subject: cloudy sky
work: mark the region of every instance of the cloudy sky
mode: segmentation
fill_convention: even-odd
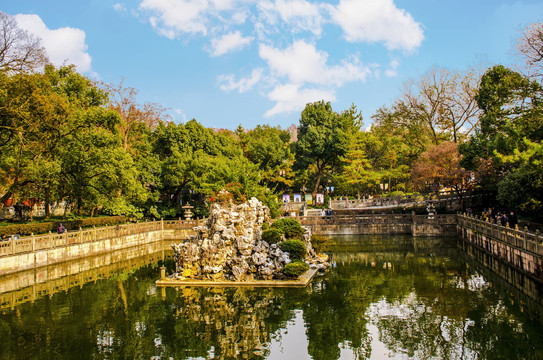
[[[370,116],[381,106],[390,104],[401,92],[402,85],[406,80],[419,77],[433,66],[459,70],[482,64],[486,66],[498,63],[513,66],[519,59],[513,54],[514,43],[521,29],[530,23],[543,20],[543,4],[542,0],[457,0],[453,1],[427,0],[173,0],[0,0],[0,10],[16,17],[20,26],[40,36],[53,64],[75,64],[80,72],[105,82],[117,84],[123,80],[125,85],[139,89],[138,102],[154,102],[166,107],[176,122],[185,122],[194,118],[205,126],[234,129],[240,124],[247,129],[260,124],[285,127],[298,123],[300,114],[306,103],[323,99],[331,102],[334,110],[341,111],[354,103],[363,114],[366,126],[371,122]]]

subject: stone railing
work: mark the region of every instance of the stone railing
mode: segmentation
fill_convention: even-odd
[[[427,196],[396,196],[392,197],[388,197],[368,198],[358,199],[330,200],[329,207],[332,209],[359,209],[369,207],[379,207],[400,206],[405,204],[422,203],[425,201],[431,199]]]
[[[421,205],[425,205],[430,202],[436,205],[449,205],[454,203],[458,203],[462,200],[470,199],[475,196],[467,193],[465,193],[460,197],[454,193],[445,193],[438,196],[434,194],[430,195],[419,195],[399,196],[368,198],[349,200],[330,200],[329,207],[334,210],[343,210],[352,209],[352,210],[376,207],[392,207]]]
[[[82,229],[66,232],[62,234],[51,233],[39,235],[34,235],[1,241],[0,244],[0,257],[2,257],[55,248],[66,246],[88,243],[106,239],[116,238],[162,230],[189,230],[196,226],[200,225],[201,220],[179,220],[170,220],[150,221],[98,228]]]
[[[463,239],[525,272],[538,278],[543,281],[543,237],[538,230],[532,232],[527,228],[521,229],[513,229],[489,222],[485,221],[478,217],[463,215],[458,215],[458,230],[459,236]]]
[[[297,217],[302,225],[311,225],[315,224],[319,225],[342,224],[366,224],[389,223],[402,223],[411,224],[414,222],[418,223],[439,224],[456,224],[456,214],[444,214],[438,215],[433,219],[429,219],[427,215],[399,214],[355,214],[351,215],[341,214],[342,215]]]
[[[425,215],[403,214],[340,214],[342,215],[322,216],[310,216],[297,218],[303,225],[311,228],[313,234],[323,235],[342,234],[411,234],[415,236],[456,236],[456,214],[435,215],[432,219]]]
[[[530,231],[526,226],[522,229],[514,229],[494,223],[486,221],[477,216],[462,215],[458,215],[458,226],[460,230],[471,230],[473,234],[493,239],[510,246],[542,256],[543,256],[543,237],[539,231],[540,230]]]

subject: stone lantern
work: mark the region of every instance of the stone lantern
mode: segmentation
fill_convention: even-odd
[[[191,220],[192,214],[191,210],[194,207],[188,204],[184,206],[182,206],[182,209],[184,209],[184,216],[186,220]]]

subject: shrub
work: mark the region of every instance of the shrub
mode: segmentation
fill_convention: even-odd
[[[262,236],[262,240],[267,242],[269,244],[275,244],[280,242],[282,237],[282,236],[281,232],[277,229],[273,228],[271,228],[264,231],[263,230]]]
[[[283,272],[287,277],[296,278],[303,274],[304,273],[308,270],[309,270],[309,265],[306,263],[302,261],[294,261],[284,266],[286,267],[283,268]]]
[[[293,260],[298,259],[302,259],[305,257],[306,253],[306,248],[305,243],[300,240],[287,240],[280,243],[279,246],[280,247],[282,251],[287,252],[290,254],[290,258]]]
[[[70,220],[62,220],[39,223],[35,222],[24,224],[17,224],[0,227],[0,235],[9,235],[18,234],[25,236],[32,234],[38,234],[50,232],[56,232],[60,221],[65,226],[67,230],[76,230],[80,227],[83,228],[95,226],[100,227],[124,223],[128,221],[127,217],[123,216],[113,216],[109,217],[101,217]]]
[[[276,221],[272,224],[272,227],[277,229],[283,234],[284,234],[287,239],[293,239],[300,238],[304,231],[300,224],[297,220],[290,218],[283,218]]]

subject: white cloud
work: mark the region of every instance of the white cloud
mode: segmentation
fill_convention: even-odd
[[[205,13],[208,9],[209,5],[207,0],[143,0],[139,6],[139,10],[148,11],[152,14],[149,18],[150,23],[158,33],[168,38],[173,39],[184,33],[207,35],[207,30]]]
[[[294,42],[290,47],[283,50],[274,48],[270,46],[262,44],[259,49],[259,54],[261,58],[265,60],[272,71],[278,76],[282,76],[287,77],[289,83],[298,84],[309,83],[340,86],[346,82],[351,81],[363,81],[370,72],[369,68],[362,65],[358,60],[344,61],[339,65],[331,66],[327,65],[328,55],[326,52],[317,50],[314,44],[309,44],[302,40]]]
[[[211,56],[220,56],[230,52],[237,51],[250,44],[253,39],[252,37],[243,37],[239,31],[235,31],[224,35],[219,38],[212,39],[211,44],[212,48],[211,53],[210,51]]]
[[[270,1],[263,1],[258,4],[260,15],[264,22],[270,25],[277,25],[279,17],[285,23],[291,26],[296,30],[309,31],[316,35],[320,35],[322,31],[322,27],[324,19],[320,12],[326,5],[317,4],[311,3],[305,0],[275,0],[274,2]]]
[[[124,4],[121,3],[117,3],[113,5],[113,9],[118,12],[120,13],[124,13],[128,11],[127,10]]]
[[[187,122],[187,117],[185,113],[182,109],[177,108],[173,108],[172,111],[173,111],[175,115],[173,116],[176,120],[180,120],[180,122],[185,123]]]
[[[67,27],[51,30],[46,26],[39,16],[35,15],[21,14],[17,14],[15,18],[19,27],[29,32],[34,34],[42,39],[42,44],[46,51],[50,61],[57,66],[65,64],[74,64],[79,72],[91,72],[91,56],[87,53],[88,47],[85,41],[85,32],[80,29]]]
[[[331,13],[332,19],[344,30],[346,40],[352,42],[362,41],[363,42],[384,42],[387,48],[392,50],[396,49],[413,50],[419,46],[424,38],[421,24],[416,22],[411,15],[404,10],[396,7],[392,0],[341,0],[337,6],[331,9]]]
[[[397,74],[397,69],[399,65],[399,61],[395,59],[392,59],[389,64],[389,68],[386,70],[385,71],[385,75],[388,77],[395,77]]]
[[[242,78],[236,82],[233,75],[223,75],[219,76],[218,81],[220,84],[219,86],[221,90],[226,91],[238,90],[239,93],[243,93],[253,88],[262,78],[263,69],[259,68],[253,70],[250,76],[245,78]]]
[[[323,100],[330,101],[335,101],[335,93],[333,90],[311,89],[304,89],[299,87],[301,86],[294,84],[287,84],[283,85],[276,86],[268,95],[268,98],[276,103],[274,107],[268,110],[264,115],[266,117],[270,117],[281,113],[290,112],[297,112],[302,110],[307,103]]]
[[[236,1],[234,0],[211,0],[212,3],[214,8],[219,11],[229,10],[233,8],[234,8]]]
[[[168,38],[173,39],[178,38],[185,34],[198,35],[206,36],[210,33],[214,34],[216,30],[232,24],[243,24],[249,16],[247,6],[258,0],[142,0],[138,6],[139,12],[144,14],[148,19],[150,23],[157,33]]]
[[[248,17],[248,13],[245,11],[237,11],[232,15],[231,20],[233,23],[239,25],[245,23]]]

